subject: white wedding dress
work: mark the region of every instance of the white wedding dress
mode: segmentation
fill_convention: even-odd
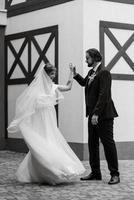
[[[61,99],[63,98],[62,94],[57,90],[57,85],[52,82],[45,72],[43,68],[41,68],[32,83],[28,87],[18,98],[16,102],[16,113],[15,118],[8,127],[8,131],[12,133],[20,130],[25,141],[29,149],[29,151],[20,165],[16,173],[17,177],[20,182],[30,183],[46,183],[54,185],[60,183],[65,182],[78,175],[82,174],[85,170],[85,169],[81,162],[71,149],[57,127],[57,122],[55,109],[54,105]]]

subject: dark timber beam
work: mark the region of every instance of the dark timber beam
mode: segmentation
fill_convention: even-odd
[[[107,1],[119,3],[132,4],[134,4],[134,0],[105,0],[103,1]]]
[[[53,6],[54,6],[65,3],[72,1],[75,1],[73,0],[28,0],[25,2],[12,5],[13,0],[7,1],[9,0],[6,0],[6,8],[8,11],[8,15],[6,16],[10,17],[26,13],[41,9],[47,8]]]
[[[5,141],[5,111],[6,113],[5,108],[5,63],[4,61],[5,57],[4,48],[5,50],[4,44],[5,28],[5,26],[0,26],[0,150],[3,149],[4,149]]]

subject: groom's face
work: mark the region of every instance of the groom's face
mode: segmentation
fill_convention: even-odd
[[[92,57],[86,52],[86,62],[88,65],[88,67],[92,67],[92,66],[94,62]]]

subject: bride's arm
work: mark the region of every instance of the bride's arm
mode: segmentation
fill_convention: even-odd
[[[70,72],[68,80],[66,85],[58,85],[58,89],[62,92],[64,91],[68,91],[71,90],[73,81],[73,67],[71,63],[70,66]]]

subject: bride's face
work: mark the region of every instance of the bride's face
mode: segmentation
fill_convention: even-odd
[[[51,71],[53,72],[49,73],[49,77],[53,80],[56,76],[56,71]]]

